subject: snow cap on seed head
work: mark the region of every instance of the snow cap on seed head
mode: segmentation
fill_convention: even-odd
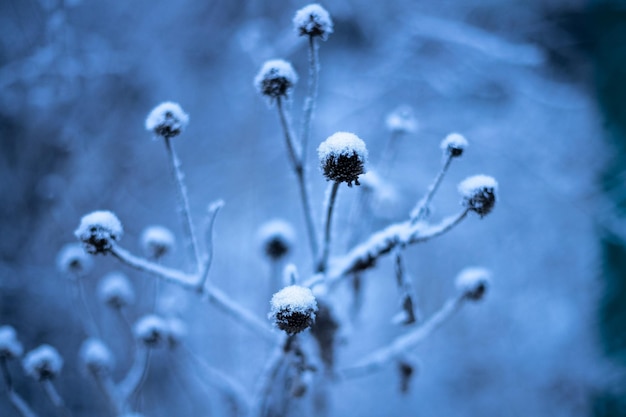
[[[468,146],[468,142],[465,137],[457,133],[451,133],[443,139],[440,146],[444,154],[448,155],[452,157],[458,157],[462,155],[464,151]]]
[[[319,4],[310,4],[297,11],[293,19],[294,30],[301,36],[319,37],[323,40],[327,39],[329,34],[333,32],[333,22],[328,12]]]
[[[387,115],[385,122],[387,128],[390,132],[408,134],[416,132],[418,126],[417,119],[415,118],[413,109],[409,106],[404,105],[397,108]]]
[[[79,351],[79,356],[82,363],[88,371],[97,374],[106,374],[111,372],[113,367],[114,361],[112,353],[109,349],[101,340],[95,338],[91,338],[84,341]]]
[[[484,175],[477,175],[466,178],[458,185],[458,189],[463,199],[461,204],[468,209],[477,213],[481,218],[490,213],[494,206],[496,201],[496,194],[498,186],[497,182],[493,177]]]
[[[185,129],[189,121],[189,116],[186,114],[178,103],[170,102],[163,102],[153,109],[146,118],[145,125],[146,130],[154,132],[156,136],[169,139],[178,135]]]
[[[467,267],[458,274],[455,282],[456,288],[467,298],[474,301],[478,301],[482,298],[490,285],[491,277],[491,273],[488,269],[480,267]]]
[[[168,334],[168,324],[159,316],[150,314],[142,317],[136,322],[133,328],[133,333],[138,340],[148,347],[156,347],[162,345],[167,340]]]
[[[298,79],[297,74],[290,63],[281,59],[270,60],[265,62],[256,76],[254,80],[254,84],[259,94],[266,96],[271,100],[280,97],[288,97],[293,87],[296,83]]]
[[[293,248],[295,240],[295,233],[293,228],[290,223],[280,219],[274,219],[263,224],[258,231],[258,238],[264,254],[274,262],[283,258],[291,252]]]
[[[329,137],[318,146],[318,155],[322,171],[327,180],[339,182],[346,182],[348,186],[352,186],[352,182],[359,186],[358,176],[365,172],[364,167],[368,156],[368,152],[364,141],[354,134],[346,132],[337,132]]]
[[[95,211],[82,217],[79,226],[74,233],[77,238],[83,243],[83,246],[87,252],[92,254],[105,253],[111,248],[113,243],[119,240],[123,234],[123,228],[121,223],[115,214],[109,211]]]
[[[0,326],[0,358],[12,359],[17,358],[21,356],[23,352],[23,347],[17,338],[17,334],[14,328],[8,325],[3,325],[5,326]]]
[[[135,300],[135,292],[127,276],[120,272],[111,272],[104,276],[101,280],[98,285],[97,291],[99,299],[110,307],[117,309],[133,304]]]
[[[143,232],[141,236],[141,245],[144,252],[150,259],[159,259],[161,258],[172,250],[175,244],[175,238],[172,232],[163,226],[148,226]]]
[[[76,243],[70,243],[63,246],[56,258],[58,270],[73,277],[82,276],[91,270],[93,263],[91,257],[87,254],[83,245]]]
[[[318,309],[316,300],[313,294],[309,288],[296,285],[286,287],[274,294],[270,302],[271,306],[269,317],[279,329],[283,330],[289,335],[294,335],[310,327],[314,322],[316,313]]]
[[[178,318],[174,317],[170,317],[165,320],[168,329],[167,334],[167,340],[169,348],[174,348],[180,344],[184,340],[188,333],[187,325],[184,321]]]
[[[26,374],[40,381],[51,379],[58,375],[62,368],[63,364],[63,359],[56,349],[50,345],[44,344],[32,350],[25,355],[22,364]]]

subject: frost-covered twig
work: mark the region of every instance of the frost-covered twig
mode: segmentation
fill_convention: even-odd
[[[406,271],[402,255],[402,251],[397,248],[394,255],[394,270],[400,295],[402,312],[400,317],[401,319],[400,323],[406,325],[414,323],[419,320],[418,319],[415,296],[411,280]]]
[[[213,257],[213,233],[214,223],[219,210],[223,207],[224,203],[222,200],[218,200],[210,205],[208,209],[208,223],[206,233],[207,244],[206,255],[201,274],[200,279],[197,285],[197,290],[201,291],[207,281]]]
[[[118,384],[120,393],[123,403],[127,405],[133,395],[139,391],[145,379],[148,370],[151,351],[150,347],[143,346],[140,344],[136,349],[134,361],[123,380]]]
[[[450,165],[453,158],[453,155],[447,155],[441,169],[429,187],[426,194],[417,204],[411,212],[410,218],[413,225],[426,218],[430,210],[430,204]]]
[[[7,395],[11,404],[21,417],[37,417],[37,414],[30,408],[26,402],[14,389],[11,376],[8,368],[6,359],[4,356],[0,356],[0,367],[7,390]]]
[[[339,373],[341,377],[346,378],[356,377],[366,375],[377,371],[393,360],[415,347],[418,343],[430,336],[433,332],[454,314],[461,306],[466,298],[464,293],[447,301],[442,308],[421,325],[408,333],[397,338],[393,342],[386,346],[375,351],[353,366],[342,370]]]
[[[111,408],[115,415],[120,415],[123,411],[124,407],[122,404],[122,399],[118,388],[114,382],[109,374],[105,374],[91,370],[90,369],[90,373],[94,379],[99,389],[103,393],[107,400]]]
[[[308,86],[307,96],[304,101],[302,126],[301,145],[302,150],[301,155],[301,160],[306,162],[307,149],[311,134],[311,125],[317,97],[319,73],[319,49],[314,36],[308,36],[309,65]]]
[[[58,409],[61,416],[66,417],[71,415],[66,407],[63,399],[59,393],[51,380],[47,379],[41,381],[43,387],[46,395],[53,405]]]
[[[323,274],[326,270],[328,258],[330,252],[330,248],[332,225],[332,217],[335,204],[336,198],[340,183],[339,181],[334,181],[330,187],[326,203],[326,212],[324,234],[322,244],[322,248],[316,271]]]

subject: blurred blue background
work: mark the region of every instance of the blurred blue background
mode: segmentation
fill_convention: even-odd
[[[309,172],[316,217],[321,219],[325,182],[316,167],[314,147],[335,131],[353,131],[368,143],[371,168],[376,167],[389,138],[384,117],[399,106],[411,106],[418,121],[418,130],[395,141],[387,178],[396,196],[380,205],[377,219],[361,223],[348,218],[358,190],[340,189],[333,254],[341,254],[351,242],[348,224],[368,231],[405,218],[441,166],[440,140],[450,132],[461,132],[471,143],[465,155],[454,163],[434,203],[435,220],[458,211],[456,184],[468,175],[487,173],[500,181],[499,201],[493,214],[482,220],[473,215],[449,235],[405,250],[423,313],[433,313],[453,291],[453,276],[466,265],[482,265],[493,270],[493,287],[484,303],[468,306],[414,352],[422,364],[409,393],[401,395],[396,369],[332,387],[332,416],[503,415],[566,416],[626,416],[624,369],[626,362],[626,140],[626,48],[626,4],[621,1],[384,1],[336,0],[325,5],[335,22],[335,32],[320,46],[321,74],[318,106],[313,125]],[[300,238],[292,258],[305,278],[311,267],[295,181],[289,167],[276,112],[257,94],[251,81],[264,61],[275,57],[290,60],[301,77],[291,104],[294,125],[299,126],[307,69],[306,41],[294,34],[290,20],[305,1],[175,1],[3,0],[0,4],[0,231],[0,323],[15,326],[27,350],[45,342],[57,347],[67,362],[57,384],[74,416],[110,415],[94,384],[78,369],[76,355],[83,336],[76,306],[69,302],[67,285],[54,266],[60,246],[72,240],[81,215],[100,208],[114,211],[125,225],[124,246],[138,253],[141,230],[152,224],[165,225],[181,235],[164,147],[143,129],[144,117],[163,100],[177,101],[190,114],[190,126],[176,141],[190,193],[192,214],[200,220],[210,202],[221,197],[226,203],[217,221],[212,281],[263,318],[268,309],[267,289],[271,270],[259,251],[256,232],[264,222],[278,216],[292,222]],[[222,313],[173,288],[165,287],[176,314],[188,322],[190,350],[241,382],[251,392],[271,349]],[[219,397],[166,353],[157,353],[138,407],[148,416],[220,415]],[[404,331],[389,322],[399,307],[391,262],[386,258],[365,279],[365,307],[358,322],[343,328],[338,361],[346,365]],[[101,256],[89,281],[90,305],[123,370],[128,365],[127,350],[114,321],[93,295],[99,277],[120,268],[130,275],[140,292],[151,290],[149,279]],[[12,363],[17,389],[41,415],[52,415],[40,388]],[[16,416],[5,396],[0,395],[0,415]],[[181,244],[169,265],[182,267],[184,258]],[[150,303],[142,299],[131,315],[137,318]]]

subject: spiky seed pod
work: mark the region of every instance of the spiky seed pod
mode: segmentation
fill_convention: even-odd
[[[491,274],[489,270],[481,267],[469,267],[462,270],[458,275],[455,282],[456,288],[467,298],[473,301],[477,301],[483,298],[489,286],[491,279]]]
[[[459,184],[458,189],[463,199],[461,204],[468,209],[477,213],[481,218],[490,213],[494,206],[496,201],[496,194],[498,186],[496,180],[492,177],[484,175],[477,175],[465,179]]]
[[[147,117],[145,123],[145,128],[149,131],[154,132],[156,136],[168,139],[178,135],[185,129],[189,122],[189,117],[183,110],[179,104],[172,102],[163,102],[154,108]]]
[[[17,334],[14,328],[8,325],[0,326],[0,358],[10,359],[14,359],[20,357],[23,352],[23,347],[17,338]]]
[[[333,22],[328,12],[319,4],[310,4],[297,11],[293,19],[294,30],[301,36],[319,37],[323,40],[327,39],[329,34],[333,32]]]
[[[84,341],[79,351],[79,356],[82,363],[89,372],[96,374],[108,374],[112,371],[114,363],[113,356],[109,349],[100,339],[91,338]]]
[[[123,228],[121,223],[115,214],[109,211],[95,211],[82,217],[79,225],[74,234],[83,244],[83,246],[87,252],[92,254],[105,253],[112,247],[113,243],[119,240],[123,234]]]
[[[158,260],[170,252],[171,252],[175,244],[175,238],[172,232],[167,228],[160,226],[150,226],[144,230],[141,236],[141,244],[143,251],[147,257]]]
[[[468,146],[468,141],[461,135],[457,133],[451,133],[443,139],[440,146],[445,155],[448,155],[452,157],[460,157]]]
[[[299,78],[290,63],[280,59],[266,61],[254,79],[254,84],[258,92],[271,100],[280,97],[288,98],[289,94]]]
[[[63,359],[56,349],[50,345],[44,344],[27,353],[24,358],[22,363],[26,374],[39,381],[52,379],[60,373],[63,365]]]
[[[71,277],[78,277],[83,276],[89,272],[92,268],[93,264],[91,257],[86,252],[83,246],[78,243],[65,244],[57,256],[57,267],[59,271]]]
[[[135,298],[135,292],[128,278],[125,274],[118,272],[111,272],[103,277],[99,283],[97,290],[98,296],[102,302],[111,307],[117,309],[134,304]]]
[[[166,322],[161,317],[154,315],[148,315],[139,319],[134,325],[133,330],[136,339],[143,343],[146,347],[158,347],[166,342],[168,335],[168,327]]]
[[[258,234],[258,238],[263,252],[270,260],[275,261],[282,259],[292,251],[295,240],[295,233],[292,226],[287,221],[276,219],[264,223],[259,230]]]
[[[368,153],[364,141],[354,134],[346,132],[337,132],[329,137],[318,146],[318,155],[322,172],[328,180],[339,182],[346,182],[350,187],[354,181],[354,184],[359,185],[358,177],[365,172],[364,167],[367,160]]]
[[[296,285],[291,285],[274,294],[270,302],[271,306],[269,317],[279,329],[283,330],[289,335],[294,335],[308,328],[314,323],[317,310],[317,303],[313,294],[309,288]]]

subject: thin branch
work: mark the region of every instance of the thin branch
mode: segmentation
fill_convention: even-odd
[[[285,137],[289,155],[292,167],[297,177],[301,200],[304,213],[308,236],[312,254],[315,257],[318,253],[318,246],[316,229],[313,220],[313,215],[311,207],[308,189],[305,176],[305,168],[303,164],[302,155],[299,155],[297,149],[295,149],[294,137],[283,106],[281,97],[277,97],[276,101],[282,127]]]
[[[150,348],[139,345],[135,354],[135,358],[131,367],[124,378],[119,384],[119,390],[123,403],[127,404],[132,396],[136,394],[140,389],[146,377],[149,365],[149,361],[151,350]]]
[[[173,146],[169,137],[164,137],[165,143],[170,162],[171,172],[175,182],[178,193],[179,205],[179,210],[183,223],[183,228],[186,238],[186,243],[188,247],[188,251],[191,252],[194,261],[195,271],[199,271],[201,267],[200,261],[201,257],[196,238],[195,231],[191,218],[187,190],[184,181],[184,175],[181,168],[181,163],[176,154]]]
[[[37,417],[37,414],[33,411],[31,409],[26,402],[18,393],[14,391],[12,380],[7,364],[7,359],[4,357],[0,357],[0,367],[7,390],[7,395],[12,405],[21,417]]]
[[[109,375],[104,375],[99,372],[90,372],[96,383],[101,391],[107,399],[112,411],[116,416],[121,414],[123,411],[123,409],[121,397],[117,387]]]
[[[197,290],[202,292],[202,289],[205,285],[208,279],[208,276],[213,258],[213,232],[215,220],[219,210],[223,207],[224,203],[222,200],[218,200],[210,205],[208,209],[208,222],[206,234],[207,238],[207,253],[200,279],[197,285]]]
[[[94,316],[87,301],[86,296],[85,286],[83,280],[77,279],[72,281],[72,285],[74,286],[73,294],[77,302],[81,304],[84,314],[79,314],[81,317],[86,334],[92,337],[99,337],[99,330]]]
[[[420,200],[412,211],[410,217],[412,225],[413,224],[425,219],[429,211],[429,207],[433,197],[440,185],[451,163],[453,156],[448,154],[441,169],[431,185],[429,187],[427,194]]]
[[[416,308],[415,296],[411,280],[406,271],[403,259],[402,252],[398,247],[394,251],[394,269],[402,305],[402,310],[404,314],[403,320],[400,323],[404,325],[415,323],[418,319]]]
[[[330,248],[332,225],[332,217],[340,182],[334,181],[331,186],[326,205],[325,231],[324,234],[322,251],[319,258],[318,264],[316,268],[316,272],[323,273],[326,271]]]
[[[408,333],[397,338],[390,344],[373,352],[354,366],[344,369],[340,371],[340,376],[344,378],[349,378],[363,376],[378,371],[388,363],[398,358],[414,347],[429,336],[455,313],[462,305],[466,298],[463,294],[447,301],[442,308],[421,325]]]
[[[319,70],[319,49],[314,36],[309,36],[308,50],[309,52],[309,72],[307,96],[304,102],[301,142],[302,152],[301,157],[301,161],[306,161],[307,149],[311,134],[311,124],[316,104],[318,90]]]
[[[63,399],[58,392],[52,381],[48,379],[44,379],[46,380],[41,381],[46,395],[54,406],[59,410],[60,415],[64,417],[68,417],[71,415],[66,407]]]

